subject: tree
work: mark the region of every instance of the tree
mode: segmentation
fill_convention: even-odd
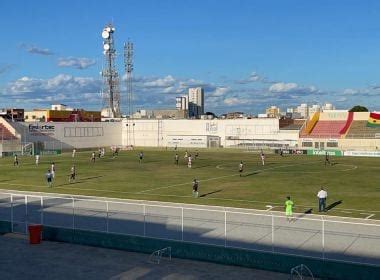
[[[357,105],[353,107],[348,111],[351,112],[368,112],[368,109],[366,107],[358,105]]]

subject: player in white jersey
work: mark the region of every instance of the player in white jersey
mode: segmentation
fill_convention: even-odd
[[[192,157],[190,154],[188,157],[188,168],[191,168],[192,166]]]
[[[72,158],[74,158],[76,154],[76,149],[74,148],[72,152]]]
[[[265,153],[264,155],[263,151],[261,151],[260,155],[263,167],[265,164]]]
[[[56,170],[54,161],[51,165],[51,169],[50,169],[53,180],[55,178],[55,174]]]
[[[37,154],[35,157],[35,163],[37,167],[39,164],[40,159],[40,155]]]

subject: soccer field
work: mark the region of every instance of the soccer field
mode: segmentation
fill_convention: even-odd
[[[333,166],[325,166],[324,157],[299,155],[290,155],[282,156],[267,153],[265,166],[262,166],[259,154],[242,150],[207,150],[199,149],[199,157],[193,161],[192,169],[187,167],[187,162],[184,158],[185,150],[179,150],[179,166],[175,165],[174,160],[175,150],[144,149],[144,159],[140,165],[138,155],[141,150],[121,151],[118,157],[114,158],[108,150],[104,158],[91,162],[91,151],[77,152],[76,157],[72,158],[70,153],[52,156],[41,156],[40,165],[36,167],[34,157],[20,157],[20,167],[13,167],[13,157],[0,159],[0,188],[4,189],[49,192],[83,195],[190,203],[283,211],[283,206],[286,196],[290,195],[295,204],[295,211],[300,213],[308,211],[314,214],[318,214],[318,203],[316,194],[323,185],[328,193],[327,205],[331,208],[326,214],[371,219],[380,219],[380,158],[331,157]],[[45,174],[52,161],[56,164],[56,177],[52,188],[47,187]],[[192,198],[192,181],[196,177],[200,182],[200,198]],[[77,165],[77,181],[71,185],[68,181],[71,164]],[[239,177],[238,166],[241,160],[245,163],[243,177]],[[194,156],[196,150],[188,150]]]

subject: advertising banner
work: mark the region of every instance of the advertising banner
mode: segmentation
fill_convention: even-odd
[[[350,156],[367,157],[380,157],[380,151],[344,151],[344,156]]]
[[[307,150],[307,154],[310,155],[326,155],[326,153],[331,156],[342,156],[343,154],[344,153],[340,150],[321,150],[309,149],[311,150]]]
[[[38,154],[43,155],[57,155],[61,154],[61,150],[42,150],[38,152],[40,153]]]
[[[295,149],[282,149],[282,152],[284,155],[287,154],[296,154],[298,155],[307,154],[307,150]],[[281,149],[276,149],[275,152],[276,154],[280,154],[281,150]]]

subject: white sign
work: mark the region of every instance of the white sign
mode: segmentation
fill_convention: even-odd
[[[344,156],[354,156],[371,157],[380,157],[380,151],[344,151]]]

